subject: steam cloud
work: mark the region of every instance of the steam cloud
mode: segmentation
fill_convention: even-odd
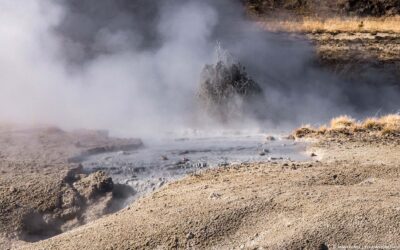
[[[257,109],[265,109],[266,121],[257,121],[260,126],[297,125],[304,122],[317,122],[341,113],[349,113],[357,116],[372,115],[380,108],[384,111],[393,111],[398,109],[399,90],[395,86],[373,86],[344,82],[313,66],[313,51],[308,43],[261,31],[245,17],[239,2],[234,0],[203,1],[177,0],[60,0],[56,1],[44,0],[0,0],[0,120],[24,123],[44,123],[53,124],[66,128],[86,128],[109,129],[114,132],[133,135],[184,128],[211,122],[195,118],[195,98],[201,71],[205,64],[215,62],[214,47],[219,40],[247,69],[251,76],[263,87],[267,102]]]

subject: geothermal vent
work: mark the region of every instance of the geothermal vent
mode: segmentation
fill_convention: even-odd
[[[244,115],[257,115],[255,112],[257,108],[256,105],[264,97],[262,88],[252,79],[248,75],[244,66],[233,60],[231,56],[218,45],[217,48],[218,59],[216,64],[206,65],[202,71],[199,93],[199,100],[201,108],[204,111],[210,116],[220,122],[227,123],[243,118]]]

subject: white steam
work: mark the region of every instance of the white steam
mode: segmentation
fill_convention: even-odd
[[[59,38],[52,32],[53,27],[59,23],[64,13],[62,8],[47,1],[28,0],[20,1],[0,0],[1,17],[0,30],[0,72],[1,77],[0,94],[0,120],[28,123],[47,123],[69,128],[79,127],[102,128],[134,133],[166,130],[187,125],[193,107],[191,107],[201,69],[206,62],[211,60],[213,55],[213,44],[209,38],[218,18],[217,14],[209,5],[191,2],[172,9],[165,8],[157,28],[164,45],[157,50],[149,51],[135,50],[130,46],[123,44],[132,42],[132,37],[126,38],[122,32],[102,31],[97,42],[115,53],[100,56],[76,70],[68,70],[60,57],[61,51]]]
[[[115,133],[134,135],[152,134],[194,126],[210,121],[195,118],[196,92],[198,88],[200,73],[205,64],[213,63],[215,59],[214,49],[218,40],[246,67],[250,76],[264,88],[266,103],[257,108],[265,111],[264,128],[267,124],[277,126],[283,124],[298,125],[302,123],[320,121],[342,113],[354,115],[373,115],[380,108],[384,111],[398,111],[400,94],[398,87],[345,82],[315,66],[312,48],[307,42],[289,39],[285,36],[269,34],[258,29],[243,17],[242,7],[234,0],[164,0],[0,0],[0,122],[53,124],[65,128],[81,128],[108,129]]]

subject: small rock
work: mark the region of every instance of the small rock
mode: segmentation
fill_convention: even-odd
[[[261,156],[265,156],[266,155],[265,152],[260,152],[259,155]]]
[[[187,150],[185,150],[180,152],[179,151],[178,155],[184,155],[189,154],[189,151]]]
[[[195,235],[191,232],[190,232],[186,235],[186,239],[188,240],[193,239]]]
[[[311,157],[316,157],[317,155],[315,153],[311,153]]]
[[[376,181],[376,179],[374,178],[370,178],[366,179],[363,181],[358,184],[360,185],[371,185],[375,183]]]
[[[157,185],[159,188],[163,186],[165,183],[165,181],[160,181]]]
[[[107,156],[103,158],[104,161],[108,161],[112,159],[114,157],[110,156]]]
[[[218,199],[223,195],[216,193],[214,193],[214,192],[210,194],[209,199],[215,199],[213,200]]]
[[[266,140],[269,141],[275,141],[276,139],[276,138],[272,136],[270,136],[266,137]]]
[[[295,140],[295,137],[292,135],[287,136],[285,139],[290,140]]]
[[[165,161],[169,160],[167,156],[161,156],[161,160]]]
[[[100,196],[104,195],[104,194],[112,191],[114,187],[114,184],[111,178],[112,177],[107,176],[105,172],[101,171],[100,171],[93,173],[84,178],[81,179],[73,184],[74,188],[78,191],[81,196],[88,200]]]

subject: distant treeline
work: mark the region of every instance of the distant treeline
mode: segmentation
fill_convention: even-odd
[[[280,11],[304,15],[346,15],[369,16],[381,16],[396,15],[400,14],[400,0],[242,0],[251,12],[257,14],[264,14],[280,12]]]

